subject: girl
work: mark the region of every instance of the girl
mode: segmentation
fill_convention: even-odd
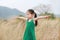
[[[41,16],[37,17],[37,16],[33,9],[29,9],[26,14],[27,14],[27,18],[22,17],[18,17],[25,20],[26,20],[26,28],[24,33],[23,40],[36,40],[35,33],[35,26],[37,26],[37,20],[40,19],[44,18],[48,18],[50,16]]]

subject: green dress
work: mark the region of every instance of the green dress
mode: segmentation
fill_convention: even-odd
[[[24,33],[23,40],[36,40],[35,33],[35,26],[34,21],[35,20],[31,19],[30,23],[28,19],[26,22],[26,28]]]

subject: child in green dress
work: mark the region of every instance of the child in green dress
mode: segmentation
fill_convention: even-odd
[[[18,17],[23,19],[26,20],[26,28],[24,33],[23,40],[36,40],[35,30],[35,26],[37,26],[37,20],[43,18],[48,18],[50,16],[41,16],[37,17],[37,16],[33,9],[29,9],[26,13],[27,14],[27,18],[22,17]]]

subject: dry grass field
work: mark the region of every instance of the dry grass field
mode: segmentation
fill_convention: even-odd
[[[0,20],[0,40],[22,40],[25,28],[25,21],[21,19],[12,19],[8,20],[7,21],[5,20]],[[36,39],[39,40],[60,40],[60,19],[53,19],[55,20],[48,19],[50,20],[46,19],[42,19],[38,20],[38,26],[34,28],[37,30],[35,30],[36,32]]]

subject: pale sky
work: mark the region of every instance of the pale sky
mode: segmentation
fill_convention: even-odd
[[[7,7],[14,9],[12,8],[15,8],[23,12],[26,12],[26,10],[39,5],[40,4],[44,4],[53,6],[52,7],[52,9],[55,14],[60,14],[60,0],[0,0],[0,6],[4,6]]]

